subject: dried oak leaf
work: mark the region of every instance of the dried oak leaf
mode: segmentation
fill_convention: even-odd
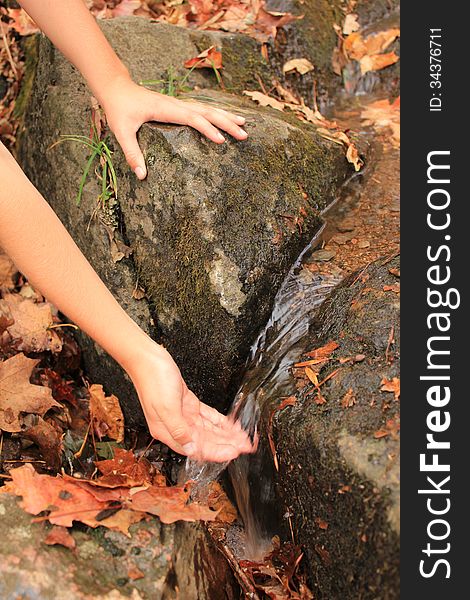
[[[267,41],[271,37],[275,38],[277,34],[278,29],[295,20],[303,19],[303,15],[299,15],[297,16],[290,13],[268,11],[261,7],[260,7],[256,17],[256,21],[254,25],[254,31],[250,32],[252,36],[261,41]]]
[[[28,298],[24,299],[21,295],[6,293],[0,303],[0,313],[4,314],[8,311],[14,321],[12,325],[8,326],[7,330],[12,339],[16,344],[15,346],[18,350],[26,352],[40,352],[48,350],[54,353],[59,353],[62,349],[62,342],[56,332],[50,328],[53,323],[53,319],[51,306],[48,302],[37,303]]]
[[[285,103],[278,100],[261,92],[255,91],[243,91],[243,94],[249,97],[256,102],[262,106],[269,106],[279,111],[283,111],[285,107]]]
[[[99,438],[107,437],[114,440],[119,443],[123,441],[124,437],[124,417],[117,397],[113,395],[106,396],[102,385],[98,384],[94,384],[89,387],[90,399],[89,409],[90,411],[90,419]]]
[[[31,384],[30,379],[33,368],[38,364],[39,360],[29,359],[24,354],[20,353],[0,363],[0,429],[10,432],[18,432],[22,430],[22,413],[31,413],[43,416],[50,408],[62,406],[53,399],[51,390],[47,387]]]
[[[212,46],[207,49],[199,54],[195,57],[184,62],[184,68],[211,68],[219,70],[223,68],[222,61],[222,53],[217,50],[215,46]]]
[[[48,545],[61,545],[65,547],[73,550],[76,546],[76,542],[70,533],[67,528],[60,526],[53,526],[44,540],[44,543]]]
[[[126,505],[131,509],[151,514],[159,517],[162,523],[169,524],[179,520],[188,521],[195,521],[199,520],[210,521],[215,520],[217,516],[217,512],[212,510],[208,507],[195,503],[188,504],[189,496],[189,486],[185,487],[178,486],[168,487],[163,487],[153,486],[145,490],[138,489],[134,494],[132,488],[130,491],[130,498]]]
[[[151,464],[144,458],[137,459],[133,452],[120,448],[115,448],[113,459],[98,461],[94,463],[102,475],[94,482],[99,486],[112,488],[119,487],[134,487],[146,485],[152,485],[153,481],[152,470]],[[165,478],[159,481],[160,484],[165,485]]]
[[[381,391],[390,392],[394,393],[394,399],[397,400],[400,398],[400,378],[394,377],[390,380],[385,377],[381,381]]]
[[[299,58],[295,59],[292,59],[286,62],[283,66],[283,73],[289,73],[295,71],[302,75],[314,70],[314,66],[308,59],[304,58]]]
[[[47,517],[40,517],[34,521],[42,521],[46,519],[52,524],[70,528],[74,521],[79,521],[91,527],[105,526],[109,529],[120,531],[129,537],[129,526],[145,518],[145,514],[124,508],[109,510],[109,502],[114,502],[116,490],[96,489],[70,477],[54,477],[38,474],[30,463],[9,472],[13,480],[1,488],[1,492],[10,493],[23,497],[20,504],[24,510],[34,515],[38,514],[43,511],[50,511]],[[104,516],[109,511],[109,516]]]
[[[296,396],[291,396],[284,399],[270,414],[268,423],[267,432],[268,441],[273,458],[274,464],[277,471],[279,471],[279,465],[276,448],[273,436],[273,423],[274,417],[277,413],[283,409],[288,406],[294,406],[297,402]]]
[[[394,51],[389,53],[372,55],[372,56],[367,55],[361,58],[359,62],[362,76],[368,72],[373,71],[380,70],[388,66],[395,64],[399,59],[398,55]]]
[[[400,34],[400,29],[391,29],[389,30],[380,32],[367,36],[365,39],[360,32],[352,32],[344,41],[343,48],[347,56],[351,59],[359,61],[364,57],[367,56],[377,55],[385,50]]]

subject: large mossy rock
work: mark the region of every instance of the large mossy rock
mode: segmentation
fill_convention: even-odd
[[[68,141],[50,148],[64,134],[88,134],[90,126],[90,95],[76,70],[44,39],[39,43],[36,75],[24,111],[24,123],[19,150],[20,161],[29,177],[50,203],[89,260],[124,308],[144,329],[167,346],[179,364],[188,383],[203,399],[220,408],[227,405],[229,392],[236,384],[236,375],[259,328],[267,321],[276,291],[293,261],[320,225],[320,212],[331,202],[350,169],[340,147],[317,136],[314,127],[271,109],[262,109],[240,97],[203,89],[204,100],[246,115],[249,140],[216,146],[188,127],[151,124],[143,126],[138,137],[148,163],[148,179],[139,183],[126,164],[121,151],[111,136],[113,159],[119,182],[119,205],[94,216],[101,183],[90,176],[79,208],[75,203],[79,181],[88,156],[86,147]],[[160,76],[164,67],[195,55],[194,38],[201,34],[136,18],[106,22],[101,25],[136,79]],[[129,425],[136,425],[142,417],[131,385],[118,366],[89,340],[85,340],[85,360],[90,373],[120,397]],[[116,235],[133,249],[132,255],[116,263],[112,260],[109,237],[102,220],[118,225]],[[219,36],[231,44],[247,44],[247,57],[252,52],[251,39]],[[132,295],[137,286],[145,289],[146,297],[137,301]],[[230,68],[226,65],[225,80],[230,80]],[[171,43],[172,53],[162,51]]]
[[[397,293],[397,278],[389,269],[399,269],[399,258],[380,261],[346,279],[327,299],[310,322],[309,332],[298,346],[307,351],[321,347],[332,340],[340,344],[318,376],[320,382],[339,369],[321,388],[326,403],[320,404],[315,401],[315,390],[311,383],[299,388],[299,381],[294,381],[278,395],[270,393],[275,375],[271,375],[257,392],[262,414],[261,429],[263,435],[260,451],[250,464],[249,479],[252,490],[252,508],[271,535],[279,531],[280,523],[284,522],[287,536],[291,536],[286,517],[290,518],[295,541],[304,546],[309,578],[316,599],[335,599],[396,600],[399,596],[399,403],[392,392],[382,390],[384,377],[390,381],[399,376],[399,297]],[[274,470],[272,453],[266,440],[266,430],[271,432],[279,463],[279,471]],[[286,396],[294,396],[295,402],[272,415]],[[300,361],[303,353],[300,349],[292,362]]]
[[[7,494],[0,494],[0,597],[4,600],[115,600],[170,600],[180,598],[191,600],[234,600],[239,597],[238,586],[227,564],[200,524],[186,523],[163,525],[153,518],[130,527],[131,537],[101,527],[95,530],[84,528],[71,530],[76,546],[74,550],[44,544],[51,525],[32,523],[32,516],[20,509],[16,498]]]

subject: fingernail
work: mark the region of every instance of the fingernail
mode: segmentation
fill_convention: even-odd
[[[189,456],[195,452],[196,448],[195,444],[191,442],[184,445],[183,446],[183,450],[185,454]]]
[[[239,134],[243,136],[243,137],[247,137],[247,135],[248,135],[246,131],[240,128],[239,129]]]
[[[137,167],[136,167],[134,171],[137,177],[141,180],[143,180],[146,176],[146,171],[143,167],[139,166]]]
[[[246,119],[244,117],[238,116],[237,115],[237,119],[240,124],[242,124],[246,122]]]
[[[222,134],[218,133],[217,136],[216,136],[219,141],[224,142],[225,140],[224,136]]]

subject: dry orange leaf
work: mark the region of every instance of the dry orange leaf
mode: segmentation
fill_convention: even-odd
[[[90,399],[90,403],[89,407],[90,413],[90,418],[94,428],[99,438],[107,437],[121,443],[124,438],[124,419],[118,398],[114,395],[106,396],[102,385],[98,384],[94,384],[89,387]]]
[[[400,398],[400,378],[394,377],[391,381],[385,377],[381,381],[381,391],[390,392],[394,393],[394,399],[397,400]]]
[[[10,432],[21,432],[23,421],[21,413],[30,413],[42,416],[53,407],[62,407],[53,399],[51,390],[47,387],[31,384],[30,379],[33,369],[40,360],[27,358],[24,354],[20,353],[0,363],[0,429]]]
[[[195,57],[184,62],[184,68],[213,68],[218,70],[223,68],[222,63],[222,53],[217,50],[215,46],[212,46],[207,49]]]
[[[323,530],[327,530],[329,525],[328,524],[327,522],[318,517],[315,520],[315,521],[319,528]]]
[[[53,526],[44,540],[44,543],[48,545],[61,545],[65,547],[73,550],[76,546],[76,542],[70,533],[67,528],[60,526]]]
[[[99,486],[112,488],[121,487],[134,487],[156,483],[159,485],[165,485],[165,477],[158,474],[156,479],[152,475],[152,465],[144,458],[137,459],[133,452],[128,450],[116,447],[114,450],[114,458],[95,462],[95,465],[102,474],[97,480],[92,483]]]
[[[255,91],[244,91],[243,94],[249,97],[256,102],[262,106],[269,106],[277,110],[282,111],[285,107],[285,103],[278,100],[261,92]]]
[[[61,340],[55,331],[50,328],[53,323],[53,319],[51,306],[48,302],[38,303],[28,298],[24,299],[21,295],[6,293],[0,303],[0,315],[10,315],[13,321],[12,325],[8,326],[7,330],[12,339],[16,342],[15,346],[18,350],[26,352],[41,352],[47,350],[55,353],[62,351],[62,344]]]
[[[139,568],[134,565],[128,569],[128,577],[133,581],[141,579],[145,577],[145,575]]]
[[[331,341],[319,348],[306,353],[306,355],[312,358],[317,359],[329,359],[330,355],[340,346],[336,341]]]
[[[353,406],[356,402],[356,399],[352,388],[349,388],[348,390],[343,397],[341,401],[341,404],[343,408],[349,408]]]
[[[302,75],[314,70],[314,66],[308,59],[304,58],[298,58],[296,59],[292,59],[286,62],[283,66],[283,73],[289,73],[295,71]]]
[[[345,39],[343,47],[348,57],[355,60],[360,61],[363,57],[368,56],[377,55],[385,50],[400,34],[400,29],[391,29],[389,30],[380,32],[364,38],[360,32],[354,32]]]
[[[396,284],[392,285],[384,285],[383,287],[383,291],[391,291],[395,293],[400,293],[400,284]]]
[[[395,64],[399,59],[398,55],[394,51],[389,53],[372,55],[372,56],[367,55],[360,59],[359,64],[360,64],[361,74],[363,75],[370,71],[375,71],[380,70],[388,66]]]
[[[158,487],[154,486],[144,490],[139,490],[135,494],[131,488],[127,506],[133,510],[148,513],[159,517],[162,523],[168,524],[179,520],[188,521],[194,521],[198,520],[211,521],[215,520],[217,516],[217,512],[206,506],[196,503],[188,504],[189,498],[189,486],[185,487],[178,486],[168,487]]]

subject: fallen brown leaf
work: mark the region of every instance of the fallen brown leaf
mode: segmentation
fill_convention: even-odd
[[[385,377],[381,381],[381,386],[380,391],[391,392],[394,394],[394,399],[397,400],[400,398],[400,378],[395,377],[390,380]]]
[[[7,328],[7,332],[15,343],[15,348],[21,351],[38,353],[47,350],[58,354],[62,349],[62,344],[61,340],[55,331],[49,328],[53,325],[53,319],[51,306],[48,302],[41,303],[37,303],[30,299],[24,299],[21,295],[6,293],[0,303],[0,315],[10,315],[14,322]]]
[[[145,577],[145,575],[139,568],[134,565],[132,565],[128,570],[128,577],[133,581],[135,581],[141,579]]]
[[[90,419],[95,431],[99,438],[107,437],[116,441],[119,443],[123,441],[124,437],[124,419],[118,398],[114,395],[106,396],[102,385],[98,384],[94,384],[89,387],[90,399],[90,403],[89,407],[90,413]]]
[[[219,70],[223,68],[222,61],[222,53],[217,50],[215,46],[212,46],[207,49],[199,54],[195,57],[184,62],[184,68],[211,68]]]
[[[204,520],[205,521],[214,521],[217,517],[217,512],[212,510],[208,507],[197,503],[188,504],[189,496],[189,486],[185,487],[178,486],[168,487],[159,487],[153,486],[153,487],[133,493],[132,488],[127,506],[133,510],[145,512],[159,517],[162,523],[168,524],[179,520],[188,521]]]
[[[292,59],[286,62],[283,66],[283,73],[289,73],[295,71],[302,75],[314,70],[314,66],[308,59],[304,58],[299,58],[295,59]]]
[[[0,363],[0,429],[10,432],[18,432],[22,430],[22,413],[30,413],[42,416],[53,407],[62,407],[53,398],[50,388],[31,384],[30,379],[33,368],[38,364],[39,360],[27,358],[24,354],[20,353]]]
[[[343,408],[349,408],[353,406],[356,402],[356,399],[352,388],[349,388],[348,390],[343,397],[341,401],[341,404]]]
[[[331,354],[340,346],[337,342],[333,341],[328,342],[328,343],[321,347],[306,353],[306,355],[314,359],[329,359]]]
[[[255,91],[243,91],[243,94],[249,97],[256,102],[262,106],[269,106],[280,111],[284,111],[285,103],[278,100],[261,92]]]
[[[151,485],[155,482],[152,473],[152,465],[144,458],[137,459],[133,452],[131,451],[116,447],[114,450],[114,458],[95,462],[95,465],[102,474],[94,483],[100,486],[113,488],[120,487],[134,487],[146,485]],[[165,476],[158,476],[156,483],[159,485],[165,485]]]
[[[375,71],[380,70],[388,66],[395,64],[399,59],[398,55],[394,51],[389,53],[372,55],[372,56],[367,55],[361,58],[359,62],[361,70],[361,74],[363,75],[370,71]]]
[[[61,545],[65,547],[73,550],[76,546],[76,542],[66,527],[58,526],[53,526],[44,540],[44,543],[48,545]]]

